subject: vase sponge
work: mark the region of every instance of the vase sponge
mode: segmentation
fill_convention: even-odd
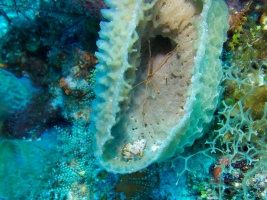
[[[221,63],[219,58],[228,27],[228,8],[223,0],[190,1],[182,0],[157,0],[152,1],[140,0],[129,0],[122,3],[107,0],[106,4],[111,8],[103,10],[103,15],[109,21],[101,23],[100,39],[97,44],[100,51],[96,55],[99,60],[97,67],[96,84],[95,90],[96,98],[93,103],[92,124],[92,130],[95,134],[95,155],[101,164],[106,170],[117,173],[130,173],[146,167],[152,163],[163,161],[182,152],[186,146],[192,145],[193,141],[202,136],[205,128],[211,120],[217,105],[220,89],[220,83],[222,74]]]

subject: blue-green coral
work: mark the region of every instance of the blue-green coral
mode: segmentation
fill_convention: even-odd
[[[93,111],[92,118],[96,141],[96,156],[102,166],[109,171],[120,173],[126,173],[136,171],[145,167],[152,163],[162,161],[178,153],[182,152],[185,146],[191,145],[195,139],[202,136],[204,127],[210,122],[217,104],[220,89],[219,85],[222,74],[221,63],[219,59],[223,43],[226,38],[226,31],[228,27],[228,11],[224,1],[217,1],[207,0],[203,5],[201,0],[197,2],[180,1],[176,3],[185,8],[191,9],[192,15],[184,16],[186,24],[179,22],[177,27],[164,27],[164,24],[157,24],[158,19],[164,22],[165,17],[160,12],[168,6],[171,10],[175,3],[166,6],[167,1],[153,1],[131,0],[124,3],[106,0],[106,4],[111,8],[103,11],[104,17],[110,21],[101,23],[100,39],[97,43],[99,51],[96,55],[100,62],[97,67],[96,84],[95,90],[96,98],[93,104]],[[136,71],[144,67],[147,69],[152,66],[140,66],[140,50],[146,39],[153,40],[158,34],[171,40],[171,44],[176,47],[171,53],[172,70],[177,71],[184,64],[177,57],[184,57],[189,50],[185,48],[194,43],[196,53],[193,57],[193,65],[186,76],[188,80],[183,83],[179,80],[181,74],[174,72],[163,81],[167,85],[168,80],[173,82],[168,92],[161,90],[153,94],[153,87],[157,88],[161,84],[160,81],[155,84],[151,82],[153,74],[148,71],[144,86],[135,86]],[[177,94],[184,84],[191,85],[186,87],[182,94]],[[184,104],[179,107],[178,99],[185,99]],[[183,35],[187,38],[183,41],[176,35]],[[197,34],[197,40],[191,34],[194,30]],[[151,10],[158,10],[158,15]],[[147,89],[150,82],[152,89]],[[147,106],[153,104],[158,107],[151,107]],[[173,101],[175,106],[171,107]],[[142,59],[141,63],[145,63]]]
[[[4,118],[9,116],[11,114],[22,111],[30,101],[33,95],[35,90],[32,85],[30,80],[28,78],[24,77],[20,79],[16,78],[13,74],[3,69],[0,69],[0,81],[1,79],[0,88],[1,86],[0,95],[0,120]]]

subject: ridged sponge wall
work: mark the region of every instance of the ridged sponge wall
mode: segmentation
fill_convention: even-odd
[[[110,8],[103,11],[103,16],[109,21],[101,23],[100,39],[97,44],[100,51],[96,55],[99,60],[97,67],[96,87],[95,88],[96,98],[93,103],[92,124],[92,129],[95,133],[95,155],[101,164],[106,170],[117,173],[130,173],[141,169],[152,163],[163,161],[183,151],[184,147],[191,145],[195,139],[203,136],[203,130],[211,120],[217,105],[220,87],[220,82],[222,74],[221,63],[219,59],[228,26],[228,10],[223,0],[206,0],[203,5],[202,1],[170,0],[146,1],[142,0],[114,1],[105,1]]]

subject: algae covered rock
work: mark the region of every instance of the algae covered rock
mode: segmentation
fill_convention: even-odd
[[[101,164],[106,170],[117,173],[130,173],[144,168],[152,163],[163,161],[182,152],[185,147],[191,145],[198,138],[202,136],[205,128],[211,120],[217,105],[220,88],[220,84],[222,73],[220,56],[228,25],[228,10],[223,0],[214,1],[210,0],[205,1],[165,0],[152,1],[138,0],[129,0],[122,3],[118,1],[111,1],[107,0],[106,3],[110,8],[102,11],[103,16],[109,21],[101,23],[100,39],[97,43],[99,50],[96,55],[99,60],[97,67],[96,84],[95,90],[96,98],[93,103],[92,124],[92,129],[95,133],[95,155]]]
[[[44,138],[43,136],[43,141],[10,140],[2,139],[0,142],[0,180],[0,195],[1,199],[34,199],[45,187],[48,176],[44,175],[51,171],[49,163],[53,159],[47,158],[48,154],[45,150],[39,147],[43,146],[48,150],[52,144],[52,140],[48,137]]]

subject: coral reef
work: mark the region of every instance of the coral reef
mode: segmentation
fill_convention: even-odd
[[[53,132],[57,133],[59,144],[54,154],[59,156],[56,163],[53,164],[53,171],[51,171],[50,187],[45,190],[40,194],[44,200],[49,198],[56,199],[105,199],[106,196],[112,197],[112,190],[116,181],[116,176],[104,172],[97,166],[97,162],[93,155],[92,142],[92,136],[88,129],[88,124],[84,123],[81,121],[75,121],[72,127],[55,127]],[[104,182],[106,186],[103,186]]]
[[[227,199],[266,199],[267,155],[266,135],[267,121],[266,89],[267,79],[266,28],[267,4],[265,0],[226,0],[230,13],[228,37],[220,57],[223,33],[227,27],[227,18],[223,1],[199,0],[148,0],[106,1],[107,7],[102,0],[98,1],[86,0],[57,1],[5,0],[0,2],[0,77],[1,81],[0,100],[1,119],[0,126],[0,199],[59,199],[101,199],[127,200],[150,199],[156,200]],[[101,136],[97,131],[97,139],[106,157],[97,148],[94,156],[94,138],[96,131],[89,126],[93,123],[106,129]],[[185,128],[180,132],[175,129],[173,133],[183,133],[173,138],[168,135],[176,124],[185,122]],[[100,38],[97,44],[100,49],[97,54],[98,60],[94,55],[100,20],[102,20]],[[92,101],[95,97],[94,86],[97,97],[94,110],[99,106],[99,113],[90,114]],[[154,157],[158,161],[146,159],[149,153],[152,157],[166,147],[161,157]],[[112,138],[102,145],[102,138],[110,131]],[[214,113],[219,93],[221,74],[222,80],[219,105]],[[160,146],[167,141],[168,137],[173,139],[171,146]],[[180,121],[187,113],[191,123]],[[122,90],[124,99],[113,100]],[[106,171],[103,166],[110,170],[126,174],[111,173]],[[107,107],[100,103],[109,98]],[[191,100],[193,111],[190,112],[188,100]],[[115,120],[111,127],[106,119]],[[198,115],[206,116],[205,120],[194,116]],[[145,159],[149,160],[143,165],[138,165]],[[100,8],[106,8],[102,11],[104,18],[99,12]],[[112,91],[109,95],[105,96],[105,91]],[[221,60],[223,65],[222,74],[220,70]],[[111,82],[119,78],[121,82]],[[121,90],[117,86],[126,87]],[[116,115],[110,116],[109,111]],[[103,118],[97,119],[97,114]],[[92,121],[91,116],[98,122]],[[99,58],[100,62],[95,70]],[[126,165],[132,168],[122,167]]]
[[[85,13],[82,16],[81,9],[76,10],[75,13],[69,13],[72,6],[79,7],[79,4],[72,4],[68,3],[63,6],[61,2],[56,5],[52,5],[47,2],[43,2],[44,9],[40,10],[36,2],[30,6],[26,2],[22,6],[20,1],[7,1],[1,4],[2,11],[6,16],[12,25],[10,26],[7,34],[1,37],[0,44],[1,49],[0,60],[2,68],[14,74],[14,78],[18,77],[25,85],[29,82],[39,91],[31,100],[31,104],[27,106],[23,112],[13,112],[11,107],[9,107],[3,103],[2,105],[11,112],[2,124],[2,135],[9,138],[29,138],[36,139],[45,131],[57,124],[68,123],[75,118],[79,118],[85,121],[89,121],[90,111],[88,107],[94,95],[92,90],[94,79],[94,66],[97,61],[93,55],[93,53],[96,47],[95,42],[99,25],[97,16],[93,21],[90,15]],[[62,77],[69,79],[73,90],[70,95],[65,95],[60,86],[59,81]],[[13,81],[17,89],[21,88],[17,93],[21,99],[28,93],[32,95],[34,94],[29,90],[22,95],[23,90],[18,83]],[[21,7],[18,15],[14,15],[14,10],[17,6]],[[9,101],[11,105],[16,106],[16,102]],[[25,104],[19,99],[21,108]],[[4,101],[9,95],[5,95],[2,99]],[[85,41],[85,34],[90,41]],[[21,77],[28,77],[31,81]],[[60,12],[69,11],[64,14]],[[38,15],[31,15],[38,12]],[[56,10],[61,6],[61,10]],[[3,92],[6,90],[3,86]]]
[[[12,73],[9,72],[4,69],[0,69],[1,90],[0,91],[0,120],[7,118],[12,114],[22,112],[31,101],[32,98],[36,90],[32,85],[31,81],[26,77],[23,77],[19,79],[15,77]]]
[[[211,120],[216,107],[219,94],[219,85],[221,77],[221,63],[219,59],[222,48],[222,44],[226,37],[228,9],[223,1],[205,1],[204,5],[201,1],[151,1],[131,0],[124,4],[117,2],[105,1],[110,8],[102,11],[104,17],[110,21],[101,23],[100,39],[97,43],[99,50],[96,55],[100,62],[97,66],[96,83],[95,91],[96,99],[93,103],[92,121],[96,139],[96,156],[104,168],[109,171],[119,173],[127,173],[137,171],[152,163],[162,161],[174,155],[182,152],[184,147],[192,144],[195,139],[201,137],[204,128]],[[130,145],[132,149],[140,149],[135,153],[130,150],[125,151]],[[140,139],[144,144],[140,147]],[[141,57],[138,55],[141,48]],[[173,17],[168,17],[171,12]],[[178,8],[182,12],[176,12]],[[216,22],[221,26],[215,26]],[[118,38],[117,32],[121,32]]]
[[[0,20],[10,23],[7,30],[1,30],[0,46],[1,50],[0,58],[1,76],[2,83],[1,104],[6,116],[1,123],[1,139],[0,143],[1,149],[1,175],[0,194],[1,199],[59,199],[74,198],[78,199],[85,198],[104,199],[108,197],[116,198],[122,194],[112,192],[116,181],[116,176],[108,174],[104,177],[100,175],[102,171],[96,164],[92,149],[87,147],[93,135],[88,132],[88,124],[90,113],[90,104],[94,95],[92,90],[95,77],[95,71],[94,66],[97,61],[93,54],[96,47],[95,43],[99,25],[99,17],[88,14],[78,3],[61,1],[53,3],[44,1],[36,1],[30,5],[28,1],[5,1],[0,3],[0,13],[6,16],[4,21],[1,14]],[[90,12],[94,12],[99,14],[96,8],[102,5],[100,0],[97,4],[90,2],[86,5],[92,5]],[[66,78],[69,85],[63,87],[59,81],[62,77]],[[36,95],[31,98],[35,91],[34,87],[38,88]],[[66,95],[67,86],[72,90]],[[107,187],[103,187],[103,182],[109,183]],[[30,104],[25,104],[26,100],[31,100]],[[65,127],[55,129],[55,125]],[[74,129],[68,130],[70,125]],[[50,139],[44,139],[47,135]]]
[[[266,193],[263,188],[262,177],[266,172],[267,168],[266,163],[266,115],[267,111],[266,102],[266,85],[265,78],[266,74],[265,65],[267,57],[264,50],[266,47],[266,31],[260,19],[264,14],[267,4],[263,1],[248,1],[247,3],[241,4],[238,10],[231,15],[240,22],[230,21],[230,29],[228,33],[229,37],[225,45],[225,50],[223,58],[225,60],[223,82],[224,90],[221,103],[218,109],[215,131],[210,136],[207,143],[211,145],[212,152],[216,152],[218,158],[211,170],[212,174],[216,173],[214,187],[214,199],[227,199],[231,198],[254,199],[266,199]],[[228,162],[220,162],[225,159]],[[250,184],[254,180],[255,185]]]
[[[131,174],[120,174],[118,180],[114,189],[114,191],[119,192],[123,192],[124,196],[125,195],[126,199],[140,199],[149,200],[150,198],[150,194],[156,187],[157,189],[159,179],[157,166],[156,165],[152,165],[152,166]]]
[[[73,53],[71,54],[70,59],[65,61],[62,66],[63,76],[65,76],[60,79],[59,84],[60,88],[62,88],[64,95],[63,104],[65,105],[63,113],[64,118],[70,121],[79,119],[79,120],[87,122],[90,120],[90,115],[91,109],[88,108],[88,106],[94,97],[94,93],[92,89],[94,85],[95,79],[95,71],[94,67],[97,62],[95,57],[92,53],[85,51],[80,50],[82,49],[75,48]],[[72,105],[76,105],[75,107]]]
[[[54,163],[54,157],[47,156],[48,154],[55,144],[54,141],[54,137],[48,136],[42,136],[39,141],[6,140],[6,139],[0,141],[0,146],[1,150],[0,155],[0,179],[1,177],[0,186],[0,195],[1,199],[32,199],[36,198],[41,190],[45,188],[44,184],[49,178],[49,174],[51,170],[52,165],[48,165],[47,163]]]

